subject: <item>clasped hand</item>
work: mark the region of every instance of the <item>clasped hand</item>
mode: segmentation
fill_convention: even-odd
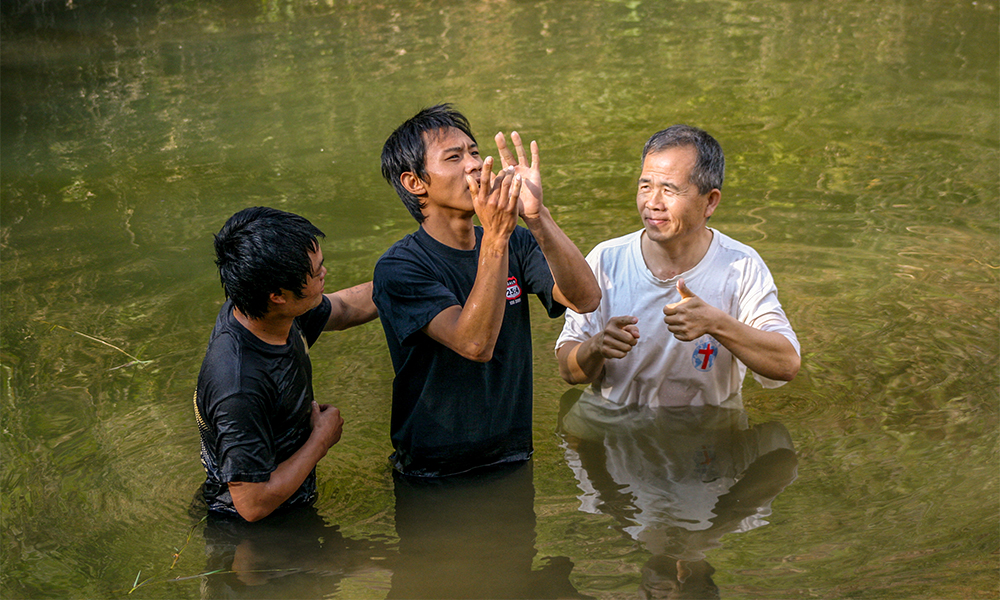
[[[473,198],[473,205],[475,212],[483,226],[484,232],[502,236],[509,236],[514,229],[517,223],[520,192],[522,188],[522,178],[514,173],[513,167],[506,168],[496,175],[492,174],[493,157],[487,157],[483,164],[478,182],[472,175],[467,175],[467,183]]]

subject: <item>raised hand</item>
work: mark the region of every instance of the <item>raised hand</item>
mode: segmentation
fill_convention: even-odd
[[[543,199],[538,144],[534,141],[530,142],[531,162],[528,162],[520,135],[516,131],[510,133],[516,154],[516,158],[509,149],[503,132],[496,133],[495,139],[503,168],[514,167],[514,173],[521,176],[524,182],[518,209],[520,216],[524,218],[536,218],[543,207]]]
[[[478,183],[473,176],[467,174],[467,183],[473,198],[473,204],[475,212],[483,226],[484,233],[503,237],[504,243],[517,225],[518,207],[522,178],[514,173],[514,169],[509,167],[494,176],[492,172],[493,158],[488,156],[484,162]]]
[[[664,320],[669,330],[680,341],[693,341],[708,333],[715,319],[713,312],[717,310],[690,291],[683,278],[677,281],[677,289],[681,296],[681,300],[677,303],[667,304],[663,310],[665,316]]]

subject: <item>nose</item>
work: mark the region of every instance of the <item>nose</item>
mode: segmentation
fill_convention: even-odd
[[[652,210],[663,210],[666,206],[665,196],[660,193],[651,193],[645,200],[645,208]]]
[[[465,156],[465,168],[468,174],[482,170],[484,160],[479,156],[468,151]]]

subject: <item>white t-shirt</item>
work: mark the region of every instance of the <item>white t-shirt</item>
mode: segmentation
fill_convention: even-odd
[[[708,334],[692,342],[679,341],[667,328],[662,310],[666,304],[679,302],[681,298],[676,288],[677,278],[683,278],[688,288],[708,304],[725,311],[741,322],[761,330],[782,333],[800,351],[797,339],[777,298],[777,290],[770,272],[755,250],[715,230],[708,252],[694,268],[668,280],[659,280],[648,269],[641,255],[641,230],[600,244],[586,257],[602,290],[602,302],[595,312],[582,315],[571,310],[566,311],[564,327],[556,343],[556,350],[569,341],[582,342],[601,332],[612,317],[631,315],[637,317],[640,337],[636,345],[623,359],[606,359],[604,371],[592,385],[594,393],[617,403],[654,406],[717,405],[740,390],[747,368],[723,346]],[[768,379],[754,373],[755,379],[766,388],[778,387],[785,382]]]

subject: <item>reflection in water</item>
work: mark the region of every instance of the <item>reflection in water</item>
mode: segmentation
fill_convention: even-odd
[[[582,598],[568,578],[574,565],[565,557],[550,557],[543,559],[541,568],[534,570],[532,566],[535,555],[535,530],[533,462],[524,463],[444,478],[419,479],[395,474],[396,529],[399,540],[399,557],[392,576],[392,588],[387,598]]]
[[[797,460],[790,435],[783,425],[771,422],[749,427],[738,396],[719,407],[709,406],[653,408],[617,405],[581,390],[571,390],[562,397],[560,428],[566,442],[567,459],[582,490],[580,511],[613,515],[624,533],[643,544],[652,557],[643,568],[641,590],[647,598],[711,598],[720,596],[712,577],[714,569],[706,560],[706,552],[721,546],[720,537],[729,532],[745,532],[765,524],[772,500],[796,477]]]
[[[326,597],[338,591],[341,580],[385,567],[380,558],[386,556],[386,544],[377,541],[353,540],[342,536],[338,526],[327,524],[313,507],[292,509],[272,515],[258,523],[249,523],[237,518],[209,513],[204,532],[207,559],[206,572],[214,574],[202,579],[201,598],[317,598]]]

